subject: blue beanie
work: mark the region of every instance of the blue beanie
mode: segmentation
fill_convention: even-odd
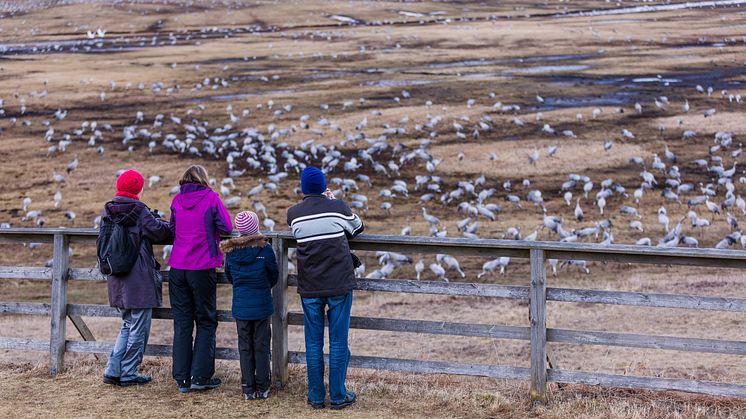
[[[322,194],[327,188],[327,186],[323,172],[315,167],[306,167],[301,174],[301,190],[305,195]]]

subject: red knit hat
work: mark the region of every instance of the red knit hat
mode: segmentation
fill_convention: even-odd
[[[128,197],[134,199],[139,199],[139,195],[142,191],[144,186],[144,178],[140,173],[134,170],[126,170],[117,178],[116,187],[117,191],[116,196]]]

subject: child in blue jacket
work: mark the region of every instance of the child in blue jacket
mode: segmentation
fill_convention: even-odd
[[[246,400],[265,399],[269,396],[271,380],[270,359],[270,317],[274,312],[271,290],[278,280],[278,265],[272,248],[267,242],[265,237],[259,233],[258,217],[254,212],[245,211],[236,215],[234,224],[241,236],[221,242],[220,246],[225,255],[225,271],[227,279],[233,284],[232,316],[236,319],[242,381],[242,389]]]

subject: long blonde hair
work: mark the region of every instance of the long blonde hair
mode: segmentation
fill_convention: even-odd
[[[182,185],[189,183],[201,184],[209,187],[209,176],[207,170],[203,166],[199,165],[193,165],[186,170],[182,176],[179,184]]]

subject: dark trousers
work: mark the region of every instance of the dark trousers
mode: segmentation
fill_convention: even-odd
[[[175,380],[184,380],[203,381],[212,378],[215,368],[216,330],[218,325],[216,307],[216,290],[217,276],[214,269],[204,270],[181,270],[172,268],[169,272],[169,293],[172,313],[174,320],[173,359],[172,375]],[[193,342],[193,331],[196,324],[196,335]]]
[[[270,358],[270,343],[271,337],[270,322],[270,318],[269,317],[259,320],[236,320],[238,336],[238,346],[240,357],[240,364],[242,379],[242,389],[245,394],[252,394],[257,391],[264,392],[270,388],[271,379]]]

